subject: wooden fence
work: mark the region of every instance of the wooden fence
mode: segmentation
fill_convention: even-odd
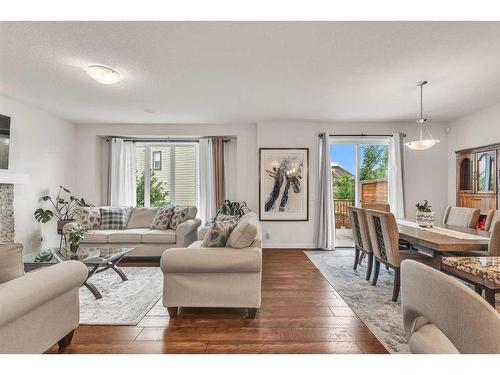
[[[368,181],[361,181],[361,204],[368,203],[372,204],[375,203],[381,203],[386,204],[388,201],[387,184],[387,180],[372,180]],[[351,224],[349,215],[348,206],[355,206],[355,201],[350,199],[334,199],[335,228],[351,228]]]

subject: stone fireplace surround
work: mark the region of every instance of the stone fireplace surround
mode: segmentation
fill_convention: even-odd
[[[10,242],[14,241],[14,236],[15,232],[14,227],[14,193],[13,184],[7,184],[1,183],[0,186],[0,242]]]

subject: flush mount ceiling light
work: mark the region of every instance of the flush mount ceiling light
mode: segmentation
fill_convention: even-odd
[[[109,85],[117,83],[121,81],[121,78],[119,73],[113,69],[102,65],[89,65],[85,70],[88,75],[93,79],[98,82],[102,84]]]
[[[429,82],[427,81],[422,81],[417,83],[417,86],[420,86],[420,118],[416,120],[418,127],[418,131],[419,135],[418,139],[404,143],[408,148],[419,151],[428,149],[432,147],[440,142],[438,139],[434,139],[426,123],[427,119],[423,118],[423,86]]]

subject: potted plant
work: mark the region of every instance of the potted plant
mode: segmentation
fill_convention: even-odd
[[[84,237],[87,231],[86,232],[85,228],[79,225],[76,225],[68,231],[65,233],[68,235],[69,249],[72,254],[72,255],[76,255],[77,252],[79,248],[80,242]]]
[[[60,185],[57,196],[54,199],[48,195],[41,197],[40,201],[44,202],[48,202],[52,205],[51,209],[38,208],[34,213],[35,219],[39,222],[46,223],[53,219],[54,217],[57,218],[57,231],[59,235],[62,235],[62,229],[65,224],[74,220],[74,216],[78,207],[89,207],[90,205],[82,198],[78,198],[72,195],[70,190]]]
[[[217,209],[216,214],[214,218],[208,221],[208,223],[216,221],[220,215],[229,216],[236,216],[240,218],[247,213],[251,211],[250,210],[247,205],[244,201],[238,202],[240,201],[235,201],[225,200]]]
[[[435,218],[435,214],[431,209],[431,204],[430,206],[427,200],[424,200],[423,203],[417,202],[416,207],[417,210],[416,215],[416,221],[419,226],[424,227],[430,227],[434,226]]]

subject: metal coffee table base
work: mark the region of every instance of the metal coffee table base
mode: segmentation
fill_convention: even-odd
[[[95,265],[89,272],[87,278],[83,284],[84,286],[88,288],[91,293],[93,294],[96,299],[101,299],[102,295],[94,285],[88,281],[92,275],[111,269],[117,273],[123,281],[127,281],[128,279],[122,270],[116,266],[123,257],[117,259],[104,265]]]

